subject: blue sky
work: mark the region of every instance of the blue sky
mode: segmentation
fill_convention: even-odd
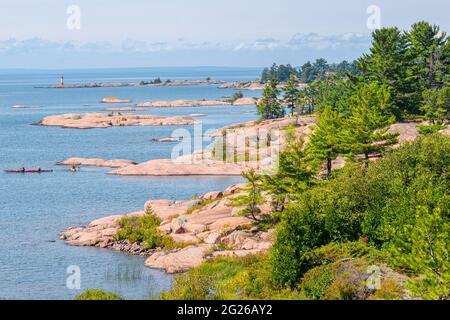
[[[381,25],[386,26],[396,26],[407,29],[414,21],[426,20],[439,25],[446,31],[450,31],[450,23],[447,15],[450,10],[450,2],[446,0],[395,0],[344,0],[340,1],[264,0],[94,0],[0,0],[0,67],[49,68],[165,66],[188,66],[205,65],[228,66],[264,66],[272,62],[300,64],[309,59],[324,57],[331,61],[355,58],[367,50],[370,43],[370,31],[365,24],[369,16],[366,11],[369,5],[377,5],[380,9]],[[80,9],[80,30],[69,30],[66,24],[69,17],[67,10],[69,5],[77,5]]]

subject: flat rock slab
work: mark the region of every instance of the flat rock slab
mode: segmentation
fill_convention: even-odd
[[[158,160],[152,160],[132,166],[121,168],[108,172],[110,174],[119,175],[142,176],[146,175],[153,176],[182,176],[199,175],[222,176],[240,176],[243,171],[247,171],[252,168],[256,168],[257,164],[253,163],[233,163],[211,160],[204,160],[200,162],[195,161],[190,162],[166,159],[160,159]]]
[[[146,259],[145,264],[147,267],[161,269],[169,273],[173,273],[184,272],[188,270],[193,267],[199,266],[205,259],[205,256],[213,249],[213,245],[207,244],[196,246],[191,246],[175,251],[170,252],[164,251],[156,252]]]
[[[102,159],[98,158],[83,158],[73,157],[58,162],[57,165],[74,165],[79,166],[81,165],[86,166],[109,167],[114,168],[123,167],[131,165],[135,165],[136,163],[130,160],[119,159],[109,160]]]
[[[104,103],[129,103],[133,101],[130,99],[120,99],[113,97],[104,97],[101,102]]]
[[[88,129],[97,128],[106,128],[114,126],[154,126],[189,125],[195,124],[196,122],[192,117],[166,117],[155,115],[146,115],[126,114],[116,115],[97,113],[86,113],[84,114],[67,114],[47,116],[40,121],[39,124],[45,126],[56,126],[66,128]]]

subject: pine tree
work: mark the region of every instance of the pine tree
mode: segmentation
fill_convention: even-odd
[[[370,54],[364,54],[357,62],[357,67],[362,73],[362,78],[367,82],[376,82],[380,84],[389,86],[393,101],[400,112],[396,115],[399,119],[405,114],[417,114],[418,101],[416,93],[416,79],[414,75],[410,73],[410,67],[413,63],[413,60],[408,49],[408,38],[397,28],[383,28],[373,32],[373,39]]]
[[[352,105],[351,110],[351,115],[344,121],[343,138],[344,149],[353,156],[363,152],[367,165],[370,153],[379,152],[382,148],[382,144],[378,143],[386,140],[391,141],[394,139],[394,135],[386,134],[387,129],[382,129],[396,120],[393,114],[394,107],[390,97],[388,86],[372,83],[361,85],[350,100]]]
[[[312,184],[312,171],[306,157],[304,146],[304,140],[300,137],[296,136],[294,128],[288,128],[286,132],[286,149],[279,154],[278,166],[273,174],[266,174],[262,176],[263,180],[263,189],[269,193],[272,204],[272,207],[275,212],[280,212],[284,210],[287,204],[293,200],[298,198],[300,194]]]
[[[326,162],[326,173],[327,177],[331,177],[332,161],[341,153],[342,145],[342,119],[340,115],[329,107],[328,107],[323,110],[317,122],[317,127],[307,146],[307,151],[309,158],[313,160],[313,162],[320,163]]]
[[[283,98],[284,102],[291,111],[292,112],[290,112],[292,116],[294,115],[294,111],[299,103],[300,94],[299,93],[298,85],[299,83],[296,75],[292,74],[291,75],[288,81],[284,87],[284,96]]]
[[[450,295],[450,263],[449,259],[450,243],[448,240],[448,232],[450,229],[450,225],[443,212],[438,207],[431,211],[425,207],[418,207],[416,213],[415,222],[404,226],[399,230],[393,230],[395,237],[390,249],[395,264],[421,275],[419,278],[411,281],[408,286],[411,293],[425,299],[448,299]]]
[[[438,26],[429,24],[428,22],[422,21],[412,25],[412,30],[407,35],[411,45],[410,48],[411,54],[414,58],[414,63],[412,67],[413,71],[412,72],[416,75],[421,86],[421,91],[437,87],[442,87],[444,75],[446,71],[446,65],[448,62],[443,59],[442,51],[448,40],[447,36],[445,32],[441,32]]]
[[[444,120],[450,118],[450,84],[442,88],[436,88],[426,89],[423,93],[423,100],[420,108],[424,115],[426,119],[431,121],[435,124],[443,124]]]
[[[281,91],[278,88],[278,82],[276,79],[272,78],[269,82],[264,89],[262,96],[258,103],[257,108],[257,112],[260,116],[260,118],[264,120],[269,119],[274,119],[283,117],[285,114],[285,110],[278,97]]]
[[[257,215],[261,212],[259,205],[264,204],[264,198],[261,193],[261,177],[256,173],[254,169],[251,170],[242,174],[242,175],[247,181],[247,187],[243,189],[244,193],[233,198],[231,198],[232,206],[239,207],[243,206],[244,208],[238,212],[242,215],[251,217],[253,220],[258,221]]]

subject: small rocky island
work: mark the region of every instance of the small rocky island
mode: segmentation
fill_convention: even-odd
[[[61,84],[49,86],[46,88],[56,88],[60,89],[71,88],[90,88],[113,87],[150,87],[173,86],[186,86],[209,85],[219,85],[223,83],[222,81],[212,79],[198,80],[172,80],[168,79],[164,81],[151,81],[129,82],[95,82],[76,84],[67,84],[61,85]]]
[[[115,114],[93,113],[86,113],[84,114],[65,114],[48,116],[42,119],[39,123],[39,125],[46,126],[56,126],[66,128],[91,129],[94,128],[106,128],[116,126],[162,126],[185,125],[191,125],[197,122],[191,117],[167,117],[156,115]]]
[[[211,106],[234,105],[256,105],[258,100],[254,98],[240,98],[233,101],[215,100],[184,100],[162,101],[158,101],[138,103],[136,107],[196,107]]]

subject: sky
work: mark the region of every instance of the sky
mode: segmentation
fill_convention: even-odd
[[[355,59],[370,47],[370,35],[374,27],[374,21],[381,26],[395,26],[406,30],[414,21],[425,20],[437,24],[445,31],[450,31],[450,22],[447,16],[450,11],[450,0],[348,0],[334,1],[316,0],[312,1],[296,0],[73,0],[0,0],[0,68],[81,68],[106,67],[198,66],[266,66],[273,62],[299,65],[309,60],[323,57],[332,62]]]

